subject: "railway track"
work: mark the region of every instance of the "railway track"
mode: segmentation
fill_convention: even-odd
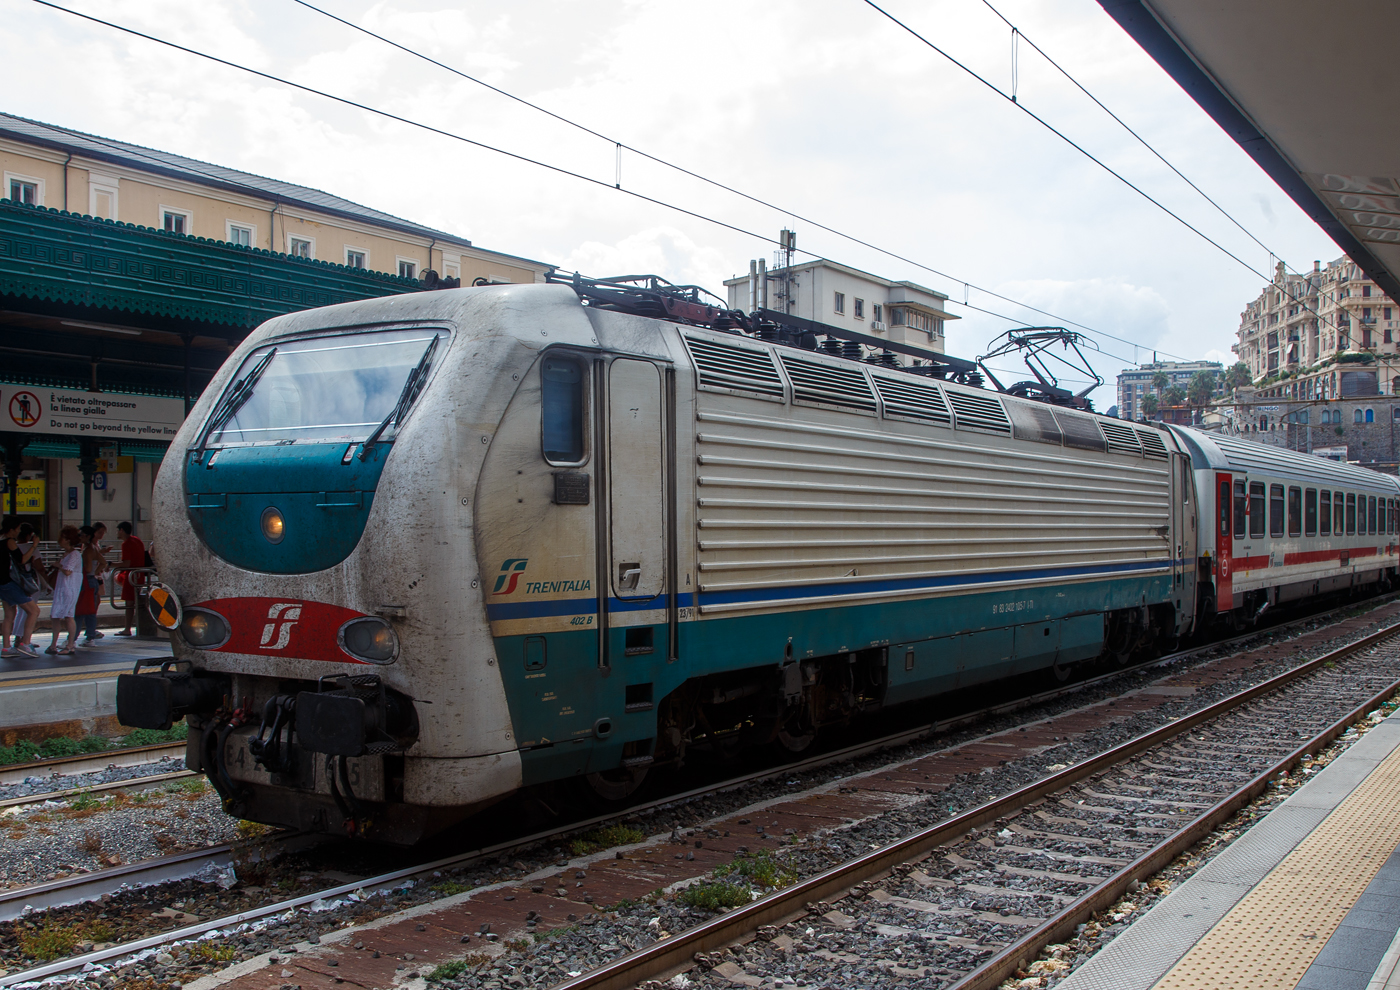
[[[806,981],[840,986],[851,976],[840,969],[853,960],[805,936],[825,920],[829,930],[884,924],[885,934],[902,928],[926,945],[944,945],[916,956],[945,963],[913,970],[901,959],[906,975],[950,975],[954,990],[989,990],[1013,975],[1049,944],[1064,940],[1096,913],[1117,903],[1134,883],[1148,879],[1263,792],[1270,781],[1345,732],[1348,727],[1400,690],[1400,628],[1400,622],[1029,785],[557,985],[557,990],[619,990],[690,968],[695,955],[732,945],[766,928],[802,919],[783,949],[830,960],[829,972],[804,974]],[[1387,670],[1367,672],[1353,659],[1344,677],[1325,675],[1343,660],[1381,653]],[[988,957],[957,973],[948,947]],[[854,892],[863,903],[844,912],[830,912],[829,903]],[[863,930],[864,958],[880,951]]]
[[[356,891],[388,887],[405,879],[462,867],[506,853],[580,832],[617,819],[617,812],[454,856],[335,886],[256,908],[0,977],[0,987],[70,972],[163,945],[293,910],[319,899],[332,899]],[[631,814],[668,807],[761,781],[790,776],[906,744],[956,726],[1025,708],[1151,667],[1169,665],[1197,654],[1284,631],[1290,626],[1327,617],[1316,615],[1220,642],[1211,643],[1022,698],[1004,702],[774,768],[754,772],[677,794],[671,794],[627,810]],[[225,846],[135,864],[0,894],[0,920],[14,917],[27,905],[37,909],[86,901],[123,885],[138,886],[189,876],[230,861],[231,849]],[[1335,653],[1337,657],[1359,648],[1355,644]],[[747,917],[736,910],[734,917]]]
[[[40,760],[0,767],[0,786],[19,783],[30,777],[55,775],[66,776],[105,770],[111,767],[126,767],[155,762],[164,759],[183,758],[186,747],[185,742],[161,743],[132,747],[117,748],[96,753]]]

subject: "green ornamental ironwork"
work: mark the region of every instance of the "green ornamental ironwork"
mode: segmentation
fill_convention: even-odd
[[[424,289],[417,280],[149,228],[18,203],[0,199],[0,294],[247,328],[255,327],[270,318],[298,310]]]

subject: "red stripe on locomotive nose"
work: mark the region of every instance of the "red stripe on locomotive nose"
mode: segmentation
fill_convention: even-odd
[[[285,657],[341,663],[362,663],[341,649],[337,643],[337,632],[346,621],[366,615],[358,611],[327,603],[289,598],[251,597],[217,599],[198,603],[188,607],[208,609],[224,617],[231,627],[230,640],[212,652]]]

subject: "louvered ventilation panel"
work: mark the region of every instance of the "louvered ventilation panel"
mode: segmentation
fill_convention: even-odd
[[[1015,438],[1050,444],[1060,446],[1062,434],[1053,412],[1049,406],[1031,402],[1007,401],[1006,411],[1013,424]]]
[[[844,367],[815,362],[786,354],[780,354],[780,359],[792,383],[794,402],[817,403],[855,409],[874,414],[876,410],[876,399],[864,374],[858,367]]]
[[[872,375],[875,386],[883,402],[886,416],[896,418],[904,418],[937,423],[952,426],[951,414],[941,392],[936,385],[911,376],[896,378],[879,375]]]
[[[744,393],[782,402],[785,392],[783,381],[774,363],[771,352],[766,348],[747,346],[686,334],[684,340],[697,372],[698,387],[702,389]]]
[[[1168,451],[1160,434],[1150,430],[1137,429],[1136,432],[1143,448],[1144,456],[1152,458],[1164,459],[1168,458]]]
[[[1126,453],[1141,456],[1142,450],[1136,434],[1132,428],[1122,424],[1105,421],[1100,421],[1099,425],[1108,441],[1108,448],[1110,452]]]
[[[1065,447],[1104,452],[1107,448],[1107,444],[1098,422],[1094,417],[1056,408],[1054,414],[1064,435],[1064,443]]]
[[[946,396],[955,416],[956,429],[1010,435],[1011,425],[999,401],[991,396],[947,389]]]

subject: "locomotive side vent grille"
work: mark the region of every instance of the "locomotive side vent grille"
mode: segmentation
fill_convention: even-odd
[[[877,410],[875,397],[863,372],[856,367],[840,367],[806,360],[781,353],[780,359],[792,382],[794,401],[834,405],[873,413]]]
[[[1126,453],[1142,456],[1142,449],[1136,434],[1132,428],[1124,425],[1104,421],[1100,421],[1099,425],[1108,441],[1108,448],[1110,452]]]
[[[940,390],[935,385],[907,376],[909,380],[903,381],[880,375],[872,375],[875,386],[884,404],[886,416],[933,422],[949,426],[953,425],[951,414]]]
[[[1166,459],[1168,455],[1168,451],[1159,433],[1150,430],[1136,429],[1137,434],[1142,444],[1144,456],[1149,458]]]
[[[957,429],[1006,435],[1011,435],[1011,424],[1000,402],[993,397],[948,389],[946,395],[955,415],[955,424]]]
[[[1011,419],[1014,427],[1014,436],[1019,439],[1051,444],[1058,446],[1062,443],[1062,432],[1053,412],[1047,405],[1018,402],[1010,402],[1007,407],[1007,412]]]
[[[785,394],[783,381],[774,363],[771,352],[767,348],[742,346],[733,343],[685,334],[683,338],[695,366],[699,389],[741,392],[776,401],[783,401]]]
[[[1107,450],[1107,443],[1097,421],[1093,417],[1056,408],[1054,415],[1064,435],[1064,447],[1103,452]]]

